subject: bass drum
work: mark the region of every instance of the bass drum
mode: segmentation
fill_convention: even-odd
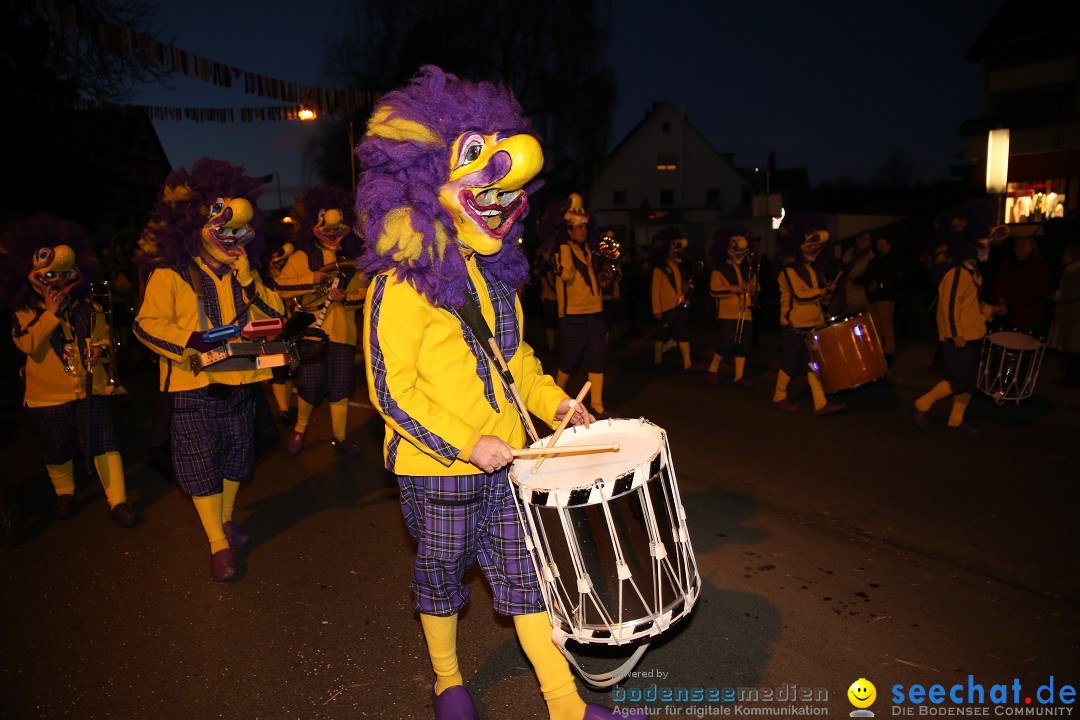
[[[857,387],[882,378],[887,374],[888,368],[880,338],[869,313],[858,313],[854,315],[830,319],[827,324],[809,331],[805,337],[811,358],[810,366],[817,374],[825,391],[830,393]]]

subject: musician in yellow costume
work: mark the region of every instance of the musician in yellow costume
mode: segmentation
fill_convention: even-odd
[[[552,629],[509,486],[508,473],[514,449],[523,445],[526,435],[509,394],[500,384],[482,338],[490,335],[505,359],[527,410],[553,427],[570,412],[572,424],[590,420],[542,370],[531,348],[522,339],[522,313],[516,290],[529,279],[528,262],[516,245],[543,156],[517,101],[506,88],[464,81],[428,65],[406,86],[381,97],[357,151],[363,168],[357,188],[357,209],[366,243],[358,264],[372,279],[365,309],[364,340],[370,398],[386,423],[384,454],[387,469],[397,476],[405,523],[417,543],[412,579],[414,601],[436,678],[431,693],[435,720],[477,720],[479,714],[465,685],[457,656],[458,614],[470,599],[464,573],[478,562],[491,587],[496,612],[511,617],[519,640],[535,672],[552,720],[616,718],[612,710],[583,703],[566,659],[551,640]]]
[[[816,372],[810,365],[810,354],[803,333],[824,324],[823,306],[827,304],[836,286],[826,280],[822,268],[827,260],[823,251],[829,243],[830,236],[824,215],[812,213],[796,213],[786,217],[780,227],[777,238],[780,294],[781,354],[780,367],[774,390],[773,407],[790,413],[799,407],[787,397],[788,384],[793,377],[805,372],[812,393],[815,415],[826,415],[843,409],[846,405],[828,400]]]
[[[597,418],[607,418],[603,399],[606,335],[603,312],[603,294],[600,279],[600,255],[594,250],[598,238],[594,229],[590,234],[590,217],[584,209],[581,195],[572,192],[569,198],[553,203],[541,221],[541,233],[544,244],[552,253],[555,265],[555,285],[559,322],[559,358],[556,382],[560,388],[565,388],[571,375],[584,365],[590,384],[590,406]]]
[[[757,282],[755,266],[750,260],[750,234],[745,226],[738,224],[719,227],[716,231],[710,253],[712,268],[710,279],[710,294],[717,302],[717,346],[706,375],[707,381],[713,385],[719,385],[719,368],[724,356],[732,357],[734,362],[734,384],[739,387],[753,387],[753,382],[745,377],[745,363],[751,345],[753,301]]]
[[[40,214],[12,224],[0,240],[0,303],[12,313],[12,334],[15,346],[27,356],[22,376],[25,382],[24,405],[38,433],[38,442],[55,495],[54,513],[57,518],[68,518],[76,511],[74,458],[80,450],[96,471],[106,496],[112,520],[127,529],[138,521],[127,500],[124,472],[113,425],[111,387],[104,368],[111,335],[102,308],[89,297],[89,282],[79,267],[89,274],[105,274],[93,253],[90,236],[77,224]]]
[[[1005,226],[994,224],[995,208],[988,200],[976,199],[946,210],[935,221],[935,236],[928,254],[931,279],[937,283],[937,328],[945,378],[915,402],[914,416],[916,425],[924,431],[930,428],[929,412],[933,405],[951,395],[953,399],[946,427],[974,434],[978,430],[965,420],[965,413],[976,388],[981,345],[987,329],[987,320],[996,314],[1004,314],[1005,308],[987,302],[978,265],[988,259],[991,242],[1003,240],[1009,232]]]
[[[348,404],[354,391],[355,357],[357,338],[356,314],[363,306],[367,285],[362,275],[355,271],[355,259],[360,249],[351,230],[354,220],[353,202],[347,193],[330,187],[317,187],[309,190],[297,202],[298,227],[295,252],[289,257],[276,281],[279,294],[286,299],[295,298],[302,308],[316,315],[315,326],[327,334],[328,342],[319,353],[304,358],[297,373],[298,411],[295,427],[286,440],[286,449],[293,454],[301,452],[310,418],[315,406],[324,398],[329,402],[333,439],[331,443],[336,452],[346,455],[357,455],[360,451],[356,443],[346,437]]]
[[[244,326],[251,320],[283,318],[283,303],[276,293],[265,286],[249,258],[259,258],[256,229],[263,220],[254,203],[262,184],[226,162],[203,158],[194,164],[190,173],[181,168],[170,175],[150,221],[164,265],[154,270],[147,281],[144,299],[132,329],[142,343],[159,355],[160,389],[172,397],[171,442],[173,469],[178,485],[191,497],[211,548],[211,578],[221,582],[237,576],[234,551],[251,539],[232,518],[240,484],[252,476],[254,461],[254,393],[263,391],[260,382],[271,378],[271,368],[214,371],[213,365],[197,374],[191,364],[193,356],[223,346],[205,333]]]
[[[661,363],[663,354],[668,348],[677,344],[681,355],[683,371],[693,370],[689,329],[689,303],[696,279],[695,267],[683,256],[689,242],[677,228],[667,228],[656,233],[651,242],[649,256],[649,264],[651,268],[651,296],[653,316],[658,322],[654,343],[653,364],[658,367]]]
[[[264,231],[269,259],[267,266],[268,278],[268,286],[278,292],[279,296],[285,297],[278,287],[278,280],[289,257],[295,252],[296,248],[292,240],[291,226],[283,223],[268,223]],[[283,425],[291,426],[296,423],[298,409],[291,404],[292,372],[288,366],[281,366],[273,369],[273,378],[268,382],[278,410],[278,422]],[[286,299],[286,318],[291,317],[293,305]]]

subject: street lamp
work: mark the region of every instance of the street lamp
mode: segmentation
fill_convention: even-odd
[[[987,193],[996,195],[998,199],[998,213],[997,220],[1000,222],[1004,221],[1004,196],[1007,189],[1007,185],[1009,154],[1009,128],[989,130],[988,136],[986,166],[986,187]]]

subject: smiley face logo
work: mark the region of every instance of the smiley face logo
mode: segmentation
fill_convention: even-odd
[[[873,704],[876,699],[876,688],[872,683],[864,678],[861,678],[856,681],[848,688],[847,695],[849,700],[854,707],[862,709],[866,708]]]

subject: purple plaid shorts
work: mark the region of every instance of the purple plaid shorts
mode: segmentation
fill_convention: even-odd
[[[403,514],[410,533],[419,542],[413,574],[414,606],[421,613],[438,616],[452,616],[468,603],[470,593],[463,581],[464,574],[478,561],[493,592],[495,610],[502,615],[513,616],[545,611],[545,606],[532,561],[525,546],[524,535],[509,488],[508,467],[492,475],[436,476],[398,476]]]
[[[228,397],[216,397],[206,388],[172,393],[173,406],[171,432],[173,466],[178,485],[191,496],[203,496],[222,493],[224,479],[239,481],[247,480],[253,471],[254,455],[254,402],[253,385],[226,386],[232,389]]]

